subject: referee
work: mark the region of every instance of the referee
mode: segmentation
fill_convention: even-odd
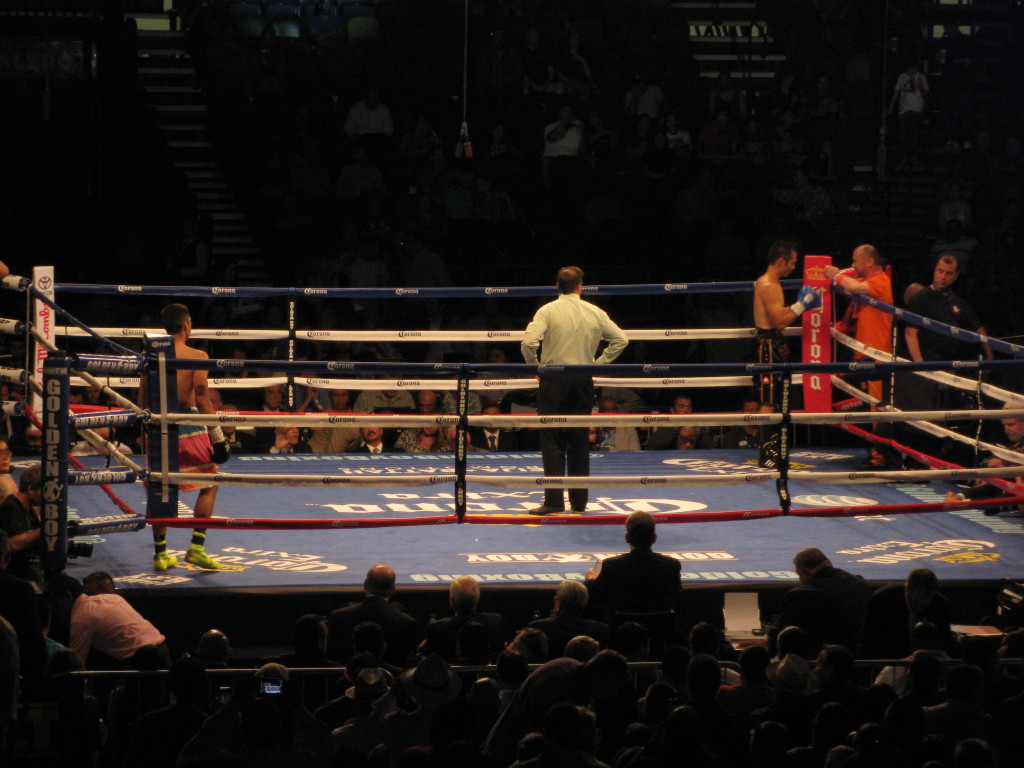
[[[586,365],[612,363],[628,345],[627,337],[602,309],[582,300],[583,271],[574,265],[559,269],[556,284],[559,294],[557,299],[542,306],[527,327],[521,345],[522,355],[528,364],[563,365]],[[589,456],[588,429],[584,428],[540,428],[540,441],[545,477],[589,476]],[[539,377],[537,412],[541,415],[578,415],[592,413],[595,402],[594,384],[591,376],[547,374]],[[543,506],[528,510],[533,515],[561,514],[566,510],[562,488],[546,488]],[[588,500],[588,488],[569,489],[570,508],[573,513],[583,514]],[[607,346],[599,357],[595,357],[601,340],[608,341]]]

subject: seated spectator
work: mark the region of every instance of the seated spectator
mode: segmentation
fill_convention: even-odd
[[[72,649],[66,648],[56,652],[48,659],[44,672],[46,684],[44,700],[57,703],[59,714],[50,735],[50,748],[57,753],[58,765],[94,765],[103,745],[104,731],[99,703],[88,691],[85,677],[71,677],[67,673],[84,671],[85,667],[80,656]]]
[[[565,104],[559,109],[556,121],[546,125],[543,131],[544,147],[542,158],[542,176],[545,186],[550,186],[555,176],[556,164],[574,163],[580,154],[583,136],[582,125],[576,118],[571,105]]]
[[[194,657],[205,669],[224,669],[229,668],[228,660],[232,652],[231,644],[227,634],[217,629],[211,629],[206,631],[201,635],[195,652]]]
[[[721,683],[720,670],[717,659],[707,654],[696,654],[691,659],[687,675],[687,685],[691,706],[698,714],[708,747],[730,765],[740,765],[747,759],[747,729],[743,721],[718,705],[716,699]]]
[[[76,432],[79,439],[71,446],[69,453],[74,456],[80,456],[109,455],[107,450],[92,443],[80,432]],[[135,454],[131,446],[117,440],[115,435],[112,441],[111,429],[106,427],[94,427],[91,431],[103,441],[109,441],[114,448],[126,456]]]
[[[775,699],[775,693],[768,680],[766,673],[770,660],[766,647],[755,645],[742,649],[739,656],[739,669],[740,681],[736,684],[722,684],[717,693],[716,700],[719,706],[736,716],[747,720],[755,710],[771,706]]]
[[[499,614],[479,611],[480,587],[476,580],[469,576],[460,576],[449,584],[449,605],[453,616],[429,622],[426,629],[426,639],[421,650],[425,654],[438,654],[453,663],[456,659],[456,642],[459,630],[463,624],[474,621],[483,625],[487,630],[490,639],[489,656],[494,659],[504,646],[506,631],[505,619]]]
[[[405,390],[388,390],[366,389],[356,399],[353,410],[358,413],[379,413],[384,411],[397,412],[406,412],[411,413],[416,409],[411,393]]]
[[[322,454],[344,453],[360,445],[359,428],[354,426],[337,426],[318,429],[309,437],[308,443],[313,453]],[[336,414],[347,414],[352,413],[351,398],[351,391],[344,389],[330,389],[329,394],[329,412]]]
[[[978,667],[984,673],[984,694],[982,705],[987,712],[992,713],[1005,700],[1024,691],[1024,681],[1009,675],[997,663],[996,648],[988,638],[969,636],[962,639],[960,644],[963,663]]]
[[[752,718],[757,722],[776,721],[784,725],[790,736],[790,746],[804,745],[810,742],[815,707],[811,697],[815,686],[813,672],[807,661],[794,654],[788,654],[780,661],[774,661],[768,666],[767,676],[776,693],[776,699],[770,706],[752,712]]]
[[[550,658],[547,636],[539,629],[532,627],[528,627],[518,631],[510,642],[507,647],[523,654],[529,664],[542,664]]]
[[[890,659],[907,657],[911,651],[910,630],[918,621],[930,621],[944,638],[949,639],[950,614],[951,608],[949,599],[940,593],[937,577],[930,569],[920,568],[909,571],[904,583],[883,586],[876,590],[869,599],[865,618],[862,650],[861,655],[867,658]]]
[[[514,429],[498,427],[471,427],[469,433],[471,445],[486,451],[519,451],[519,433]],[[502,415],[500,407],[490,403],[482,408],[482,415],[490,415],[495,416]]]
[[[334,192],[336,197],[343,201],[348,202],[359,200],[373,193],[384,194],[386,190],[384,176],[381,170],[371,163],[369,152],[365,146],[357,145],[351,150],[351,161],[342,167],[336,180]]]
[[[26,688],[31,688],[31,683],[41,678],[49,654],[38,606],[42,602],[33,583],[15,576],[9,572],[9,536],[0,528],[0,617],[6,620],[15,634],[18,651],[14,654],[16,662],[14,673],[30,684]]]
[[[675,444],[677,431],[676,427],[655,427],[651,431],[645,446],[647,450],[658,450],[669,449]],[[689,415],[694,412],[693,401],[689,394],[680,392],[673,396],[668,409],[669,415]]]
[[[710,449],[714,447],[713,439],[709,431],[699,426],[686,426],[675,429],[672,434],[674,438],[673,442],[665,443],[659,440],[659,445],[652,450],[681,450]]]
[[[439,426],[427,426],[420,428],[411,428],[403,430],[395,442],[395,450],[400,452],[417,453],[451,452],[453,448],[449,441],[447,432]]]
[[[870,590],[863,578],[834,567],[822,551],[815,548],[805,548],[794,557],[794,568],[801,582],[800,586],[790,590],[784,596],[778,626],[779,630],[794,624],[807,632],[816,648],[823,643],[836,643],[852,649],[858,648]]]
[[[270,454],[305,454],[312,453],[310,446],[306,442],[301,440],[300,431],[298,427],[279,426],[274,428],[274,441],[267,451]]]
[[[529,623],[528,627],[539,629],[548,637],[549,658],[557,658],[563,654],[569,641],[581,635],[591,636],[600,644],[606,644],[608,640],[608,625],[602,622],[582,617],[589,598],[589,592],[583,583],[572,580],[565,580],[558,587],[554,596],[554,615],[549,618],[537,619]]]
[[[386,564],[378,564],[369,569],[364,580],[364,600],[333,610],[328,617],[329,628],[327,656],[336,661],[343,662],[351,657],[353,652],[353,629],[364,621],[376,622],[383,629],[387,642],[383,657],[390,663],[402,667],[418,641],[417,620],[404,611],[402,604],[391,600],[395,590],[396,576],[394,570]]]
[[[351,140],[364,139],[381,139],[393,137],[394,129],[390,108],[381,102],[376,88],[368,87],[365,92],[363,99],[354,103],[349,109],[344,123],[343,130],[346,136]]]
[[[613,451],[639,451],[641,446],[636,428],[631,426],[618,426],[614,427],[598,427],[600,450]],[[612,397],[601,397],[599,413],[620,413],[617,401]]]
[[[347,746],[364,756],[368,756],[382,742],[384,737],[378,726],[378,720],[373,717],[373,705],[383,697],[389,694],[394,684],[394,678],[387,672],[379,668],[367,667],[360,670],[354,684],[346,689],[344,697],[354,703],[351,715],[342,725],[332,730],[332,741],[336,752]]]
[[[610,616],[620,611],[637,612],[654,612],[674,610],[681,595],[680,573],[681,567],[678,560],[655,552],[651,550],[657,539],[655,520],[648,512],[633,512],[627,519],[625,525],[625,538],[630,547],[628,553],[604,559],[586,573],[591,601],[599,611],[603,610]]]
[[[722,436],[720,446],[726,449],[758,449],[762,443],[761,427],[754,423],[747,423],[742,425],[736,425],[728,428]],[[756,414],[760,412],[761,404],[757,397],[749,396],[742,401],[741,412],[745,414]]]
[[[393,690],[387,693],[374,704],[373,720],[383,734],[383,744],[390,755],[397,756],[409,747],[428,747],[432,746],[431,724],[435,713],[444,703],[458,697],[461,688],[460,679],[451,669],[447,661],[439,655],[431,654],[422,659],[415,667],[405,671],[399,680],[399,688],[415,706],[411,711],[398,707],[398,700]]]
[[[700,159],[713,163],[720,163],[729,158],[736,157],[739,146],[739,133],[728,109],[719,108],[711,119],[707,120],[701,128],[697,142],[697,154]]]
[[[24,470],[19,479],[18,490],[0,502],[0,531],[7,535],[5,571],[11,576],[31,582],[40,591],[43,583],[42,556],[44,550],[39,513],[42,497],[42,465],[36,461]]]
[[[824,187],[813,183],[805,170],[797,168],[793,175],[793,186],[787,189],[776,190],[773,194],[774,199],[786,206],[794,221],[807,227],[820,228],[831,220],[835,212],[834,204]]]
[[[180,754],[179,764],[268,766],[273,765],[325,765],[332,752],[331,736],[325,725],[314,718],[301,703],[301,698],[288,695],[290,671],[281,665],[270,663],[257,670],[254,678],[243,682],[229,701],[205,720],[197,734],[185,744]]]
[[[382,427],[374,426],[359,427],[359,443],[356,447],[348,449],[348,452],[357,453],[367,453],[376,454],[393,452],[395,449],[394,445],[386,441],[385,431]]]
[[[691,656],[698,654],[710,655],[720,662],[721,670],[721,683],[733,685],[740,683],[740,675],[732,661],[735,657],[735,653],[725,641],[722,632],[717,627],[706,621],[702,621],[693,626],[689,634],[689,649]]]
[[[949,669],[946,676],[945,691],[945,700],[940,704],[924,707],[925,733],[936,735],[951,746],[962,740],[971,738],[984,739],[988,737],[991,726],[991,716],[982,707],[984,675],[976,666],[961,664]]]
[[[924,707],[933,703],[930,699],[941,682],[941,666],[936,662],[950,659],[944,648],[942,639],[935,626],[929,622],[918,622],[911,631],[911,645],[913,650],[909,658],[912,663],[906,667],[885,666],[879,673],[875,680],[875,684],[886,684],[892,687],[900,697],[914,693]],[[932,657],[932,662],[928,661],[923,657]],[[919,673],[920,681],[914,678]]]
[[[171,698],[170,705],[144,713],[134,725],[122,765],[126,766],[145,765],[157,768],[174,768],[179,754],[186,742],[198,732],[208,714],[202,709],[207,693],[206,680],[202,665],[194,659],[184,657],[173,662],[166,678],[166,686]]]
[[[941,235],[931,247],[931,260],[936,261],[940,255],[948,253],[957,255],[959,270],[965,276],[970,274],[970,260],[979,246],[979,242],[964,232],[964,223],[958,219],[949,219],[945,224]]]
[[[17,484],[12,477],[12,467],[11,465],[13,452],[7,440],[0,439],[0,502],[18,490]]]
[[[849,714],[859,723],[865,722],[863,717],[866,695],[866,688],[854,682],[855,667],[853,654],[845,647],[837,645],[825,645],[819,653],[815,668],[818,689],[812,697],[819,706],[832,702],[837,702],[845,707]]]
[[[220,426],[227,440],[229,450],[231,454],[248,454],[254,452],[256,444],[256,431],[249,427],[241,428],[229,423],[225,423]],[[225,403],[216,412],[221,413],[238,413],[238,406],[230,403]]]

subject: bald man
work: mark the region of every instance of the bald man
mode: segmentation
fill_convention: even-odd
[[[329,616],[328,657],[341,663],[346,663],[352,654],[352,631],[360,622],[371,621],[377,623],[384,631],[387,647],[382,657],[390,663],[404,668],[409,655],[414,651],[421,634],[416,619],[405,612],[401,604],[391,600],[395,590],[396,573],[389,565],[381,563],[369,569],[364,580],[364,600],[333,610]]]

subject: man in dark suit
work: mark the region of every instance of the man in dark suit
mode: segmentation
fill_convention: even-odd
[[[426,642],[423,651],[424,655],[437,653],[451,663],[456,663],[457,659],[456,645],[460,629],[469,622],[476,622],[483,626],[488,636],[487,649],[491,659],[496,658],[504,646],[507,634],[504,618],[500,614],[477,611],[480,595],[480,586],[471,576],[460,576],[451,582],[449,589],[449,604],[454,616],[436,620],[429,623],[426,629]]]
[[[862,627],[871,590],[863,578],[834,567],[826,555],[818,548],[807,548],[797,553],[792,562],[802,585],[790,590],[783,597],[780,616],[775,629],[779,631],[788,626],[799,626],[807,632],[815,654],[824,643],[840,644],[857,654],[859,647]]]
[[[354,448],[351,452],[360,453],[372,453],[376,454],[393,452],[394,448],[392,443],[385,439],[385,433],[383,427],[373,426],[360,427],[360,441],[358,447]]]
[[[885,585],[876,590],[869,598],[863,629],[862,657],[880,659],[897,659],[909,656],[913,649],[910,640],[911,630],[919,621],[931,622],[947,641],[950,637],[950,600],[939,592],[938,580],[934,572],[926,568],[918,568],[909,572],[904,583]]]
[[[490,452],[503,451],[516,451],[520,449],[518,432],[510,429],[498,428],[478,427],[469,429],[471,446]],[[482,415],[502,415],[501,409],[496,405],[488,405],[482,409]]]
[[[637,511],[629,515],[625,524],[625,540],[630,546],[630,552],[605,559],[587,572],[587,585],[591,601],[604,610],[609,618],[616,612],[650,613],[677,609],[682,592],[680,578],[681,567],[679,560],[651,551],[656,539],[655,520],[649,513]]]
[[[390,663],[403,668],[419,640],[416,619],[405,612],[400,604],[390,600],[395,590],[395,571],[387,564],[377,564],[369,570],[364,581],[365,598],[361,601],[332,611],[328,619],[328,657],[344,664],[352,654],[352,631],[360,622],[369,621],[377,623],[384,631],[387,643],[384,658]]]
[[[608,637],[608,624],[583,617],[583,612],[588,602],[589,594],[585,585],[579,581],[567,580],[561,583],[556,591],[554,599],[554,616],[533,621],[527,627],[542,630],[548,639],[549,660],[563,656],[566,645],[572,638],[582,635],[588,636],[596,640],[603,646],[607,645]]]

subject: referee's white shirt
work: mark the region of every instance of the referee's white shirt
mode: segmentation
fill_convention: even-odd
[[[546,364],[573,365],[586,365],[612,363],[628,345],[628,339],[622,330],[613,322],[605,311],[581,298],[576,292],[559,295],[557,299],[542,306],[527,327],[521,345],[521,351],[527,363],[534,364],[538,362],[537,350],[543,340],[540,362]],[[609,343],[601,355],[595,359],[595,355],[602,339]]]

